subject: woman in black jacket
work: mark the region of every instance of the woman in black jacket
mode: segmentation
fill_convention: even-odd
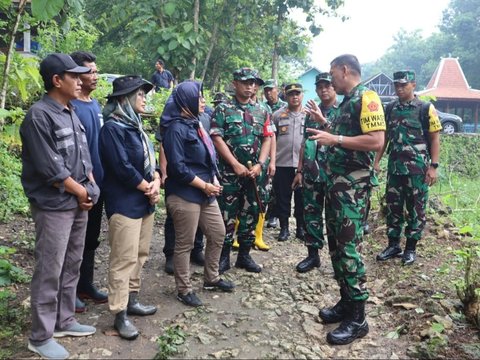
[[[198,226],[206,236],[204,289],[216,289],[229,292],[233,290],[234,286],[231,282],[220,279],[218,271],[219,259],[225,235],[225,230],[222,216],[216,198],[221,193],[221,187],[218,183],[217,178],[216,156],[213,144],[209,136],[198,119],[199,113],[204,111],[205,104],[200,83],[193,81],[186,81],[177,86],[167,103],[161,119],[161,124],[163,136],[163,145],[167,162],[167,176],[165,187],[167,207],[173,219],[175,231],[174,271],[178,294],[177,299],[189,306],[199,306],[203,304],[192,290],[192,286],[190,282],[190,253],[193,247],[195,234]]]

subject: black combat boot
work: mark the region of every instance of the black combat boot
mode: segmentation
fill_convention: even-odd
[[[377,255],[376,260],[379,261],[384,261],[397,256],[401,255],[402,251],[402,250],[399,244],[399,239],[389,239],[387,248],[384,249],[381,253]]]
[[[356,338],[361,338],[368,334],[369,328],[365,318],[365,301],[351,301],[347,310],[347,316],[336,329],[327,334],[327,342],[334,345],[342,345],[352,343]]]
[[[94,269],[94,264],[95,250],[84,250],[83,258],[80,269],[80,276],[79,281],[77,287],[77,296],[81,299],[88,299],[92,300],[96,303],[105,303],[108,301],[108,297],[106,293],[100,291],[95,287],[93,283]]]
[[[240,245],[236,263],[235,262],[235,267],[239,268],[244,269],[248,272],[253,272],[258,273],[262,271],[262,268],[258,265],[255,262],[249,254],[251,247],[252,246],[247,246],[242,242]]]
[[[219,274],[222,274],[227,271],[231,268],[230,263],[230,254],[231,246],[226,244],[224,244],[222,250],[219,262]]]
[[[202,250],[198,251],[199,250],[195,251],[195,249],[193,249],[190,256],[190,261],[195,264],[199,266],[204,266],[205,264],[205,260],[204,255]]]
[[[296,238],[303,241],[305,238],[304,222],[303,217],[297,217],[296,220]]]
[[[280,231],[278,239],[278,241],[287,241],[290,235],[289,228],[289,223],[288,218],[280,218]]]
[[[345,288],[343,286],[340,290],[341,298],[337,304],[330,308],[325,308],[319,311],[319,316],[323,321],[323,322],[327,324],[332,323],[336,323],[344,320],[347,316],[349,307],[350,307],[348,294]]]
[[[415,262],[416,258],[416,245],[417,241],[412,239],[407,239],[406,243],[406,247],[402,257],[402,264],[405,265],[411,265]]]
[[[320,267],[320,259],[318,251],[318,249],[314,248],[311,246],[307,246],[308,252],[308,256],[297,265],[296,268],[297,272],[302,273],[308,272],[316,267]]]
[[[169,255],[171,256],[166,256],[165,265],[164,270],[167,274],[172,275],[174,274],[174,270],[173,255]]]
[[[131,323],[127,317],[127,312],[128,311],[124,310],[116,314],[114,322],[114,327],[118,332],[121,337],[128,340],[133,340],[138,337],[139,333],[135,326]]]
[[[127,308],[127,314],[129,315],[133,315],[144,316],[153,315],[157,310],[158,309],[154,306],[150,305],[144,305],[138,302],[138,293],[136,292],[133,292],[129,293],[129,298]]]

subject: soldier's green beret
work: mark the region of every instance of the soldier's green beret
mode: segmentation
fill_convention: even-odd
[[[299,92],[303,92],[303,88],[302,84],[298,83],[291,83],[287,85],[286,84],[285,90],[285,94],[289,95],[288,94],[295,91]]]
[[[238,69],[233,72],[233,76],[234,80],[238,80],[243,81],[253,79],[253,80],[257,81],[258,76],[258,72],[255,70],[250,68],[244,67],[239,69]]]
[[[270,79],[266,80],[264,86],[263,85],[264,90],[266,88],[273,88],[277,87],[277,82],[273,79]]]
[[[321,81],[325,81],[331,83],[332,79],[330,73],[326,72],[322,72],[317,75],[315,79],[315,85],[316,85]]]
[[[415,72],[411,70],[404,70],[402,71],[398,71],[393,74],[393,81],[397,83],[406,83],[415,81]]]

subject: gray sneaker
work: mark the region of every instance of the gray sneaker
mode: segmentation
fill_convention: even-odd
[[[67,329],[63,330],[55,330],[53,336],[53,337],[58,338],[67,336],[71,336],[78,337],[91,335],[95,333],[96,332],[96,328],[92,326],[87,325],[83,325],[79,323],[75,323]]]
[[[42,358],[47,359],[68,359],[69,355],[68,351],[61,345],[57,343],[54,339],[50,339],[48,342],[42,345],[33,345],[29,340],[28,345],[28,349],[33,352],[39,354]]]

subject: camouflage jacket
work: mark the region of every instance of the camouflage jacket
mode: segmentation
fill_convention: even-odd
[[[217,106],[212,116],[210,132],[211,136],[220,136],[224,141],[231,152],[240,163],[246,166],[248,161],[252,161],[253,164],[257,163],[261,148],[263,138],[266,136],[272,136],[270,121],[270,115],[266,108],[256,103],[241,104],[234,98],[228,103],[222,103]],[[219,156],[219,171],[233,173],[233,169]]]
[[[353,88],[349,94],[345,95],[338,109],[331,118],[331,134],[349,136],[358,136],[372,131],[385,130],[386,128],[383,107],[377,93],[369,89],[361,83]],[[345,175],[355,172],[357,177],[372,176],[374,155],[374,151],[362,151],[346,149],[340,146],[330,146],[327,150],[327,162],[329,174],[338,175]]]
[[[312,119],[307,115],[305,122],[303,164],[303,177],[312,182],[326,182],[327,178],[327,172],[326,174],[327,165],[326,146],[321,146],[314,140],[309,140],[308,137],[312,134],[306,133],[307,128],[323,129],[322,125]],[[338,108],[336,104],[329,108],[325,108],[320,105],[319,106],[322,113],[327,119],[330,119]]]
[[[264,103],[264,104],[268,105],[273,113],[282,108],[287,106],[287,103],[279,98],[277,103],[271,106],[271,104],[270,106],[266,100]]]
[[[388,173],[398,175],[414,175],[425,174],[429,163],[429,155],[426,141],[424,131],[422,124],[422,107],[423,101],[416,97],[412,100],[402,104],[397,99],[393,105],[391,112],[386,114],[388,147],[386,152],[389,154],[388,161]],[[441,130],[441,125],[437,114],[433,105],[430,103],[428,114],[428,132],[435,132]]]

